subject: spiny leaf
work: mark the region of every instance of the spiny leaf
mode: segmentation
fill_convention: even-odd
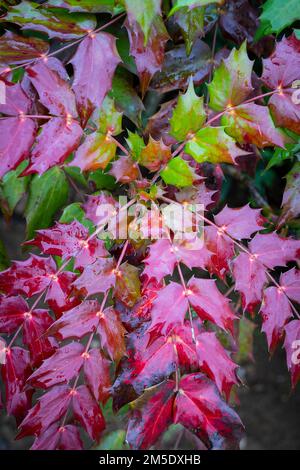
[[[255,36],[256,40],[257,40],[268,34],[274,33],[278,34],[285,28],[290,25],[295,21],[299,19],[300,15],[300,6],[298,0],[290,0],[287,2],[283,2],[280,0],[268,0],[262,5],[263,11],[260,17],[260,25],[257,31]]]
[[[182,187],[191,186],[197,177],[194,171],[188,163],[179,156],[170,160],[166,166],[161,173],[161,176],[165,183],[173,185],[177,187]]]
[[[47,54],[49,47],[48,43],[38,38],[30,37],[24,37],[20,35],[14,33],[10,31],[6,31],[4,35],[1,36],[0,49],[0,65],[10,64],[8,65],[23,63],[40,57]]]
[[[129,19],[129,21],[135,20],[140,26],[143,32],[144,36],[144,44],[146,45],[148,41],[149,37],[150,30],[155,18],[161,14],[161,7],[160,9],[161,0],[144,0],[142,3],[138,0],[124,0]]]

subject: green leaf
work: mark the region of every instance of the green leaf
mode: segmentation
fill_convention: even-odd
[[[300,40],[300,29],[296,29],[295,28],[294,33],[296,37],[296,38]]]
[[[76,202],[71,204],[66,207],[65,208],[59,220],[61,223],[65,223],[67,224],[73,222],[74,220],[78,221],[88,229],[91,234],[94,230],[94,226],[92,222],[88,219],[87,219],[84,211],[82,208],[80,203]]]
[[[129,80],[129,77],[125,73],[125,69],[117,70],[117,71],[113,78],[112,87],[111,91],[109,92],[109,96],[114,99],[116,104],[123,112],[137,127],[141,127],[141,114],[144,109],[144,106],[142,101],[136,92]]]
[[[179,96],[177,104],[173,112],[170,122],[171,127],[170,134],[178,140],[183,141],[191,133],[193,134],[201,128],[206,119],[206,115],[204,107],[203,97],[198,97],[195,92],[193,82],[191,79],[186,93]]]
[[[0,271],[2,271],[6,269],[9,265],[9,260],[4,244],[2,240],[0,238]]]
[[[247,53],[246,42],[244,42],[238,50],[234,48],[231,52],[228,58],[222,61],[218,68],[215,70],[213,80],[208,86],[210,98],[209,105],[211,108],[217,111],[223,111],[228,106],[234,106],[242,103],[253,89],[251,83],[251,77],[253,65],[253,62],[249,60]]]
[[[188,163],[180,157],[176,157],[169,161],[169,162],[165,168],[161,173],[161,176],[165,183],[179,187],[191,186],[196,178],[195,177],[194,170],[190,167]]]
[[[260,17],[260,23],[259,27],[256,32],[255,36],[255,40],[258,40],[267,35],[274,33],[278,34],[284,29],[292,24],[300,18],[300,4],[299,0],[268,0],[262,5],[263,11]]]
[[[143,138],[138,135],[137,133],[133,133],[130,131],[128,131],[128,136],[126,140],[129,148],[130,149],[130,153],[133,159],[135,160],[139,160],[142,151],[145,147],[145,144]]]
[[[107,95],[102,104],[101,108],[95,111],[92,117],[93,121],[96,123],[98,128],[97,131],[98,132],[105,134],[109,132],[113,135],[119,135],[122,131],[122,113],[117,110],[116,108],[114,99],[113,99],[108,96]]]
[[[88,184],[86,179],[84,175],[80,170],[78,167],[66,166],[64,168],[65,174],[66,172],[68,176],[78,184],[85,188],[88,188]]]
[[[116,450],[123,450],[128,448],[128,447],[125,442],[126,434],[127,433],[123,430],[115,430],[117,431],[113,431],[106,435],[101,439],[101,443],[97,446],[96,445],[95,450],[107,450],[105,451],[111,450],[115,451]]]
[[[225,0],[176,0],[173,7],[170,12],[168,16],[172,15],[179,10],[186,7],[191,10],[197,7],[201,7],[206,6],[213,3],[218,4],[223,4]]]
[[[4,175],[1,186],[3,196],[7,204],[8,211],[8,215],[11,216],[16,206],[22,197],[26,192],[30,180],[30,176],[22,177],[19,176],[25,169],[28,163],[27,161],[23,161],[18,167],[17,169],[9,172]]]
[[[114,189],[115,189],[116,185],[115,178],[111,175],[104,172],[102,172],[104,171],[100,169],[89,173],[89,182],[95,183],[94,184],[97,190],[101,190],[105,189],[110,191]]]
[[[226,134],[223,127],[205,127],[196,133],[196,135],[185,145],[185,152],[193,156],[196,161],[200,163],[206,162],[215,163],[234,163],[236,157],[247,153],[237,147],[234,140]]]
[[[50,38],[56,37],[63,40],[69,40],[85,34],[89,31],[95,29],[96,25],[96,19],[94,15],[79,13],[71,13],[63,10],[55,9],[45,9],[38,4],[33,2],[23,1],[20,4],[10,8],[6,16],[0,18],[0,22],[4,22],[9,21],[17,24],[25,30],[33,30],[47,33]]]
[[[179,27],[180,27],[185,44],[186,49],[186,53],[188,56],[191,54],[192,48],[196,39],[204,35],[204,26],[205,10],[203,7],[199,7],[191,9],[185,7],[176,12],[174,18]]]
[[[286,148],[284,149],[280,148],[276,148],[273,155],[269,161],[266,167],[266,170],[268,170],[274,166],[280,165],[286,160],[295,158],[293,157],[297,155],[299,159],[300,157],[300,143],[297,144],[286,144]]]
[[[49,0],[45,6],[48,7],[58,7],[67,8],[71,12],[83,12],[100,13],[104,12],[113,13],[115,6],[115,0],[64,0],[66,1],[58,0]]]
[[[132,17],[138,24],[139,24],[144,34],[145,38],[145,45],[148,41],[149,35],[153,21],[157,15],[161,16],[161,7],[160,9],[161,0],[124,0],[125,2],[127,12],[129,17],[129,22]]]
[[[26,235],[29,239],[33,237],[35,230],[49,227],[52,223],[56,212],[66,203],[68,196],[68,184],[64,172],[57,167],[53,167],[41,176],[37,175],[33,177],[30,185],[29,196],[25,211],[25,215],[27,223],[27,228]]]

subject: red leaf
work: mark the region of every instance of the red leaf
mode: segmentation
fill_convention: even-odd
[[[19,439],[29,435],[40,435],[48,429],[51,424],[59,420],[66,413],[72,397],[71,390],[68,386],[64,385],[55,387],[40,397],[34,407],[29,412],[19,427],[20,431],[17,437]]]
[[[99,324],[97,328],[98,333],[100,337],[101,342],[101,346],[107,351],[111,359],[117,363],[119,362],[122,357],[125,353],[125,341],[124,337],[125,333],[125,330],[118,316],[116,311],[111,307],[104,309],[103,314],[99,316]]]
[[[281,274],[280,279],[280,284],[286,295],[291,299],[299,303],[300,303],[300,271],[295,268],[292,268],[292,269],[286,272]]]
[[[148,257],[144,261],[146,266],[143,272],[144,276],[145,274],[149,280],[156,279],[159,283],[166,276],[172,274],[176,263],[176,256],[171,249],[172,247],[168,239],[160,239],[151,245],[149,249],[149,253]]]
[[[57,446],[60,439],[59,426],[59,424],[55,423],[54,423],[47,429],[40,436],[36,438],[30,450],[53,450],[57,449]]]
[[[55,385],[66,382],[70,380],[79,373],[79,372],[84,360],[83,354],[84,350],[84,346],[75,342],[69,344],[58,349],[50,358],[45,360],[41,366],[29,377],[28,381],[32,386],[47,389]]]
[[[112,163],[112,167],[109,173],[115,177],[117,182],[124,183],[128,183],[137,180],[139,176],[138,167],[137,163],[133,162],[130,157],[124,156],[120,156],[116,161]]]
[[[91,264],[99,257],[107,256],[108,253],[104,246],[104,242],[95,237],[89,241],[89,231],[81,224],[76,220],[69,224],[64,224],[56,223],[53,228],[44,230],[38,230],[36,238],[25,243],[25,245],[34,245],[39,247],[41,251],[45,254],[60,256],[64,260],[74,257],[74,269],[83,269],[86,265]]]
[[[78,427],[77,427],[73,425],[67,425],[63,427],[58,428],[61,434],[60,441],[58,449],[61,450],[82,450],[83,448],[83,444],[80,437],[80,433]]]
[[[246,239],[250,238],[253,233],[261,230],[264,222],[264,218],[260,214],[260,209],[253,209],[248,205],[240,208],[232,209],[227,206],[223,207],[225,208],[215,216],[215,220],[216,224],[220,227],[220,229],[225,231],[234,238],[239,240]]]
[[[203,320],[208,320],[215,324],[224,330],[228,330],[233,334],[233,322],[237,317],[232,312],[229,306],[230,301],[226,297],[221,294],[216,285],[214,280],[210,279],[201,279],[193,277],[188,283],[188,296],[187,298],[200,318]]]
[[[25,321],[24,323],[23,340],[24,344],[28,346],[30,353],[33,367],[39,366],[42,361],[50,356],[54,351],[56,346],[56,342],[50,341],[45,335],[46,330],[49,328],[53,321],[47,310],[37,309],[30,313],[25,313],[24,316]]]
[[[148,332],[154,335],[161,334],[167,335],[177,325],[183,325],[185,316],[188,309],[188,301],[183,288],[181,285],[171,281],[167,286],[159,291],[156,299],[154,300],[151,315],[152,321]]]
[[[30,297],[43,291],[52,282],[56,267],[55,263],[50,257],[45,258],[34,255],[32,255],[25,261],[14,261],[9,269],[0,273],[0,291],[2,291],[9,295],[22,294]]]
[[[14,297],[10,297],[0,296],[0,329],[1,333],[11,334],[14,331],[23,323],[25,319],[24,314],[29,311],[28,305],[24,299],[20,296]]]
[[[286,351],[287,361],[287,365],[291,375],[292,385],[294,389],[296,385],[300,378],[300,361],[299,357],[300,337],[300,320],[295,320],[288,323],[285,327],[285,338],[284,347]]]
[[[87,432],[92,440],[99,441],[102,432],[105,428],[105,421],[100,408],[98,404],[95,400],[86,386],[82,385],[77,388],[74,392],[72,401],[73,407],[74,418],[80,422]]]
[[[31,81],[38,93],[40,102],[49,110],[52,115],[57,116],[70,116],[76,118],[78,114],[77,113],[75,96],[68,84],[57,71],[50,68],[45,62],[40,60],[33,65],[27,68],[27,73]]]
[[[48,52],[49,48],[49,44],[45,41],[42,40],[35,37],[24,37],[18,34],[15,34],[10,31],[6,31],[1,37],[0,52],[1,59],[0,60],[1,65],[8,64],[24,64],[24,62],[30,61],[34,59],[37,59]]]
[[[285,266],[287,262],[299,258],[300,254],[300,241],[289,238],[281,238],[275,233],[271,233],[267,234],[256,234],[249,244],[249,247],[254,257],[269,268],[272,269],[276,266]]]
[[[80,301],[79,297],[72,296],[73,288],[72,284],[77,277],[75,273],[64,271],[55,276],[52,278],[51,283],[48,288],[47,294],[45,299],[48,303],[49,307],[55,312],[56,316],[60,316],[65,310],[68,310],[77,305]]]
[[[213,253],[208,263],[207,267],[210,272],[218,276],[223,279],[229,270],[229,261],[234,255],[234,245],[232,240],[221,231],[212,226],[205,226],[204,231],[205,244],[207,249]]]
[[[218,340],[214,332],[203,332],[198,335],[196,347],[200,366],[203,372],[207,374],[216,384],[220,392],[224,392],[228,401],[230,392],[233,385],[238,383],[237,377],[235,371],[238,365],[233,362],[228,354]]]
[[[109,289],[114,286],[116,277],[114,270],[115,264],[113,258],[98,258],[94,263],[85,267],[81,275],[73,284],[76,289],[84,293],[84,295],[90,295],[98,293],[104,293]]]
[[[155,392],[140,410],[137,406],[134,410],[129,420],[126,439],[132,449],[147,449],[151,447],[162,433],[166,430],[173,420],[173,415],[174,393],[175,383],[172,381],[167,381],[155,388]]]
[[[58,423],[53,423],[45,432],[35,439],[33,446],[32,444],[31,450],[81,450],[83,446],[80,436],[79,430],[76,426],[72,425],[68,425],[60,427]]]
[[[2,367],[2,377],[5,384],[6,394],[6,406],[8,414],[14,415],[18,421],[23,418],[25,414],[31,405],[32,390],[28,389],[24,392],[24,386],[28,377],[31,373],[30,358],[28,351],[18,347],[13,347],[6,352],[6,362]]]
[[[84,373],[86,382],[94,397],[97,402],[106,403],[110,395],[111,380],[110,379],[110,366],[111,362],[105,358],[99,349],[93,348],[95,349],[90,350],[88,354],[85,358],[84,367]]]
[[[181,379],[179,386],[179,390],[174,403],[174,423],[179,423],[192,431],[204,442],[207,447],[215,449],[219,449],[238,448],[238,443],[242,436],[242,432],[243,426],[238,416],[221,398],[214,384],[202,374],[192,374]]]
[[[30,164],[25,170],[22,175],[29,175],[35,173],[42,174],[55,165],[61,165],[66,159],[79,145],[83,132],[80,126],[76,121],[71,119],[67,121],[65,118],[52,118],[45,124],[42,127],[41,133],[37,137],[36,142],[31,153]]]
[[[113,75],[116,67],[121,60],[118,54],[115,43],[116,38],[109,34],[100,32],[96,34],[92,33],[85,37],[78,47],[74,56],[70,61],[74,68],[74,79],[72,87],[75,93],[80,116],[84,127],[95,108],[100,107],[107,93],[111,89]]]
[[[128,33],[130,44],[130,54],[134,57],[141,84],[141,92],[143,97],[147,90],[152,77],[156,72],[161,70],[164,58],[164,53],[165,45],[169,37],[168,33],[161,18],[157,16],[152,26],[150,34],[146,46],[143,32],[138,24],[133,20],[127,21],[125,25]]]
[[[284,327],[287,322],[292,316],[292,311],[288,299],[281,289],[274,286],[267,288],[264,292],[264,296],[260,312],[262,315],[263,320],[262,331],[266,333],[269,350],[273,353],[284,332]]]
[[[261,301],[263,293],[263,289],[268,279],[266,273],[266,268],[258,261],[250,255],[250,256],[246,253],[241,253],[232,261],[233,275],[235,279],[235,290],[240,291],[242,295],[242,305],[245,310],[253,311],[253,310]]]

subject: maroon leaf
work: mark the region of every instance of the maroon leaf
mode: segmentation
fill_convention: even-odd
[[[110,379],[110,366],[111,362],[105,358],[99,349],[93,348],[95,349],[90,350],[85,358],[84,367],[84,373],[86,382],[94,397],[97,402],[106,403],[110,395],[111,380]]]
[[[238,448],[239,440],[242,438],[243,426],[238,416],[221,398],[214,384],[202,374],[192,374],[181,379],[179,386],[179,390],[174,403],[174,423],[179,423],[192,431],[204,442],[206,446],[218,449]]]
[[[199,364],[203,372],[207,374],[216,384],[220,392],[224,392],[228,401],[232,386],[238,383],[236,372],[237,365],[230,358],[228,354],[218,340],[214,332],[203,332],[198,335],[196,345]]]
[[[25,322],[24,323],[23,339],[24,343],[29,349],[33,366],[39,366],[43,360],[49,357],[54,351],[56,346],[56,342],[50,341],[45,335],[46,330],[49,328],[53,321],[47,310],[37,309],[30,313],[24,313]]]
[[[75,93],[82,124],[84,127],[89,118],[96,107],[100,107],[107,93],[111,89],[113,75],[116,67],[121,60],[118,54],[115,43],[116,39],[111,34],[99,32],[101,33],[90,33],[80,44],[74,56],[70,61],[74,68],[74,79],[72,87]]]
[[[292,311],[288,299],[281,289],[274,286],[267,288],[264,292],[263,302],[260,310],[263,320],[262,331],[266,333],[269,350],[273,353],[284,332],[284,327],[287,322],[292,316]]]
[[[300,361],[299,357],[300,335],[300,320],[294,320],[285,325],[285,338],[284,347],[286,351],[287,361],[287,365],[291,375],[292,385],[294,389],[296,385],[300,378]]]
[[[121,156],[119,159],[112,163],[112,167],[109,173],[116,178],[117,182],[124,183],[128,183],[137,180],[139,176],[138,167],[137,163],[133,162],[129,157],[125,156]]]
[[[85,429],[89,435],[92,440],[100,441],[99,440],[102,432],[105,428],[105,421],[100,408],[98,404],[91,394],[89,390],[86,386],[82,385],[75,390],[73,394],[73,398],[72,402],[74,415],[75,419],[78,420]]]
[[[57,275],[53,275],[51,279],[51,283],[48,288],[45,300],[47,301],[49,306],[55,313],[57,317],[61,315],[64,311],[71,309],[76,306],[81,300],[77,297],[72,295],[73,293],[73,287],[72,285],[77,276],[75,273],[63,271]]]
[[[45,432],[35,439],[34,443],[31,448],[31,450],[81,450],[83,446],[80,436],[79,430],[76,426],[72,425],[61,426],[57,423],[53,423]]]
[[[202,320],[208,320],[215,324],[224,330],[228,330],[233,334],[233,322],[237,317],[234,315],[229,306],[229,300],[221,294],[216,285],[214,280],[210,279],[201,279],[193,277],[188,283],[187,288],[188,286],[187,298],[196,312]]]
[[[32,390],[28,389],[24,392],[24,386],[28,377],[31,373],[30,358],[28,351],[18,347],[14,347],[6,351],[5,363],[2,367],[2,377],[5,384],[6,396],[6,406],[8,414],[14,415],[17,418],[18,422],[22,419],[30,407],[31,403]]]
[[[61,386],[57,386],[52,389],[41,397],[40,397],[35,405],[29,412],[19,427],[20,431],[17,437],[19,439],[29,435],[41,435],[44,431],[48,429],[51,424],[59,420],[66,412],[72,398],[71,389],[66,385]]]
[[[0,332],[3,333],[10,334],[14,331],[24,322],[25,318],[25,313],[29,311],[28,303],[20,296],[14,297],[10,297],[0,296]]]
[[[101,346],[107,351],[111,359],[117,363],[119,362],[122,357],[125,353],[125,330],[121,322],[118,317],[117,312],[111,307],[105,309],[103,313],[99,315],[99,324],[97,330],[100,337],[101,342]]]
[[[26,62],[46,55],[49,49],[49,45],[47,42],[37,38],[31,37],[24,37],[20,35],[14,33],[10,31],[6,31],[1,37],[0,50],[0,65],[11,64],[9,65],[18,64],[22,64]]]
[[[83,444],[80,437],[80,433],[78,427],[77,427],[73,425],[67,425],[63,427],[58,428],[61,434],[59,445],[59,450],[82,450],[83,448]]]
[[[84,346],[75,342],[69,344],[58,349],[50,358],[45,360],[41,366],[29,377],[28,381],[32,386],[47,389],[53,386],[70,380],[78,374],[84,360],[83,351],[84,353]]]

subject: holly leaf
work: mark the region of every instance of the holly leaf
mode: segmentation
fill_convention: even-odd
[[[115,177],[116,181],[123,183],[129,183],[137,180],[139,176],[138,167],[137,163],[133,162],[128,156],[121,156],[116,161],[112,163],[112,167],[109,173]]]
[[[225,37],[228,38],[239,45],[246,39],[248,43],[253,43],[254,36],[259,24],[258,18],[259,14],[259,10],[248,1],[250,0],[236,0],[233,2],[228,2],[222,6],[222,13],[220,16],[220,28]]]
[[[234,246],[233,241],[220,230],[213,226],[205,226],[204,231],[204,237],[206,246],[209,251],[213,253],[207,265],[208,270],[223,279],[225,275],[229,270],[229,261],[234,255]]]
[[[280,284],[282,289],[289,298],[299,303],[300,303],[300,271],[295,268],[292,268],[292,269],[281,274],[280,279]]]
[[[235,280],[235,289],[241,293],[242,297],[242,307],[252,313],[254,309],[261,301],[264,287],[268,280],[265,267],[259,261],[245,253],[241,253],[232,261],[232,269]]]
[[[110,395],[111,380],[110,379],[110,361],[106,359],[99,349],[93,347],[88,353],[85,358],[84,365],[84,374],[87,385],[92,393],[96,401],[105,404],[108,399]]]
[[[76,290],[80,291],[85,295],[92,295],[98,293],[104,293],[109,289],[114,286],[116,277],[114,270],[114,263],[113,258],[107,257],[109,258],[99,258],[93,263],[85,267],[81,275],[76,280],[73,284]]]
[[[26,192],[30,179],[29,177],[20,177],[20,175],[24,170],[27,165],[27,161],[23,161],[17,168],[5,174],[2,180],[1,189],[6,202],[7,202],[7,207],[5,210],[5,215],[11,216],[16,206]]]
[[[233,313],[229,305],[230,301],[219,291],[214,280],[210,279],[201,279],[192,277],[187,285],[187,299],[199,317],[203,320],[207,320],[217,325],[225,331],[230,331],[233,335],[233,321],[237,318]]]
[[[298,258],[300,254],[300,243],[298,240],[294,240],[290,238],[281,238],[275,233],[270,233],[268,234],[256,234],[249,244],[249,247],[254,258],[262,263],[269,268],[272,269],[276,266],[285,266],[287,262]]]
[[[119,269],[119,274],[117,275],[115,288],[114,293],[116,298],[123,303],[128,307],[132,308],[136,304],[137,300],[141,297],[141,284],[139,278],[139,270],[137,267],[130,264],[126,262],[121,265]]]
[[[141,127],[141,114],[144,110],[144,106],[142,101],[138,95],[133,85],[133,81],[131,76],[127,76],[125,68],[119,69],[121,70],[117,69],[112,81],[112,87],[108,95],[109,97],[113,98],[115,102],[118,107],[137,127]]]
[[[191,186],[197,177],[194,171],[190,165],[184,160],[180,156],[172,158],[161,172],[161,176],[165,183],[173,185],[177,187],[182,187]]]
[[[83,445],[80,436],[79,430],[76,426],[72,425],[61,426],[57,423],[53,424],[44,432],[40,436],[36,438],[30,450],[83,450]]]
[[[221,231],[225,231],[234,238],[238,240],[247,239],[251,238],[251,235],[255,232],[262,230],[265,219],[261,215],[261,209],[253,209],[248,205],[239,208],[232,209],[226,206],[215,216],[215,223],[219,226]]]
[[[53,167],[41,176],[34,176],[30,184],[29,194],[25,211],[25,215],[27,223],[27,238],[32,238],[35,230],[47,227],[52,223],[54,216],[59,209],[66,203],[68,195],[68,184],[64,172],[57,167]]]
[[[19,433],[17,437],[19,439],[29,435],[40,435],[48,429],[51,424],[57,421],[64,416],[72,399],[71,388],[66,385],[61,386],[57,386],[51,389],[51,390],[40,397],[35,405],[28,413],[20,425],[19,429]]]
[[[134,57],[138,73],[141,83],[141,90],[142,96],[144,96],[148,88],[150,81],[155,73],[161,70],[164,58],[165,45],[169,38],[169,36],[162,19],[159,15],[154,20],[149,32],[147,43],[145,46],[145,38],[142,30],[137,23],[130,21],[127,22],[126,26],[130,43],[130,54]]]
[[[99,315],[99,323],[97,329],[100,339],[102,348],[106,350],[110,358],[118,364],[120,360],[124,355],[126,350],[125,345],[125,330],[118,316],[117,312],[114,308],[110,307],[105,309],[103,313]]]
[[[75,93],[79,112],[83,126],[84,128],[90,116],[97,107],[100,108],[105,97],[108,92],[112,87],[112,80],[114,72],[118,64],[121,60],[118,54],[114,37],[107,33],[100,32],[96,34],[92,33],[86,36],[80,44],[74,56],[70,61],[74,69],[74,80],[72,86]],[[94,84],[101,74],[101,80],[96,87]]]
[[[236,372],[237,365],[230,358],[229,354],[225,350],[218,340],[214,332],[202,332],[197,336],[196,345],[197,354],[201,370],[209,376],[216,384],[221,394],[223,391],[228,401],[232,386],[238,383]]]
[[[69,224],[61,224],[56,222],[55,226],[50,229],[42,230],[38,230],[34,239],[25,243],[25,245],[33,245],[38,247],[45,254],[59,256],[64,260],[68,260],[74,257],[74,269],[82,269],[87,265],[91,264],[96,261],[97,258],[107,256],[108,253],[104,246],[104,242],[96,238],[89,239],[89,232],[84,226],[77,221],[75,221]]]
[[[191,10],[200,6],[206,6],[213,3],[216,4],[222,4],[224,0],[176,0],[174,5],[170,11],[169,16],[173,15],[175,13],[182,8],[188,7]]]
[[[137,160],[139,164],[145,167],[151,171],[158,171],[162,165],[166,164],[171,158],[171,149],[162,142],[162,140],[156,141],[150,135],[149,141],[147,145],[141,149],[141,152]]]
[[[77,113],[75,96],[69,85],[59,72],[60,71],[54,69],[44,61],[40,60],[33,65],[29,66],[26,70],[29,78],[39,95],[40,102],[55,116],[63,116],[76,118],[78,114]],[[60,62],[58,60],[59,67],[61,67],[65,70]]]
[[[194,137],[192,137],[185,146],[185,152],[193,156],[196,161],[200,163],[206,162],[215,163],[222,163],[220,162],[234,164],[237,157],[248,153],[238,147],[237,146],[234,139],[226,134],[223,127],[205,127],[197,132]]]
[[[90,437],[93,441],[99,441],[102,432],[105,428],[105,421],[100,408],[98,404],[87,387],[84,385],[80,385],[82,386],[77,387],[73,395],[72,400],[73,409],[74,417],[83,427],[87,432]]]
[[[299,350],[300,338],[300,320],[294,320],[290,322],[285,326],[285,336],[284,347],[286,351],[287,365],[289,370],[291,374],[292,387],[295,388],[300,378],[300,364],[298,359],[299,355],[296,350]]]
[[[13,332],[24,322],[25,318],[24,313],[28,312],[29,308],[25,300],[20,296],[14,297],[10,297],[0,296],[0,329],[1,333],[11,334]]]
[[[51,0],[47,2],[47,7],[67,8],[71,12],[83,12],[100,13],[104,12],[111,13],[114,11],[115,4],[115,0]]]
[[[151,318],[152,320],[148,331],[151,335],[151,337],[155,336],[159,333],[167,336],[177,325],[183,325],[185,316],[188,309],[188,301],[183,288],[180,284],[171,281],[168,285],[159,291],[157,296],[153,303],[151,313]],[[170,312],[170,308],[172,308],[171,315]]]
[[[253,89],[251,82],[251,78],[253,63],[249,59],[247,53],[246,42],[244,42],[238,51],[235,47],[231,52],[228,58],[222,60],[221,65],[215,70],[212,82],[208,86],[210,98],[209,105],[211,108],[217,111],[223,111],[228,106],[235,106],[243,102],[248,96]]]
[[[18,422],[22,419],[30,407],[31,403],[32,390],[24,390],[26,380],[31,373],[30,358],[29,352],[20,347],[13,347],[6,352],[5,361],[1,368],[2,378],[5,384],[6,404],[7,413],[16,417]]]
[[[170,120],[171,127],[170,132],[177,140],[184,141],[189,134],[193,134],[200,129],[206,120],[206,115],[203,100],[203,96],[199,98],[195,93],[193,82],[191,79],[186,93],[179,96],[177,104],[173,111],[172,117]]]
[[[47,9],[36,3],[27,1],[22,1],[20,4],[10,7],[6,15],[0,20],[2,21],[15,23],[21,26],[21,30],[30,30],[43,32],[48,34],[49,38],[57,38],[63,40],[75,39],[87,33],[96,27],[96,20],[94,16],[89,14],[73,14],[69,12],[63,11]]]
[[[284,147],[285,144],[283,136],[278,129],[276,129],[269,110],[267,106],[261,106],[254,103],[248,103],[250,104],[241,105],[228,111],[222,116],[221,121],[222,125],[225,127],[226,133],[232,137],[240,144],[250,144],[262,148],[272,146]]]
[[[23,341],[30,351],[31,361],[33,367],[38,367],[42,361],[46,359],[53,354],[57,346],[55,341],[52,341],[44,335],[46,331],[54,321],[47,310],[37,309],[29,313],[29,309],[27,307],[27,311],[23,313],[24,322],[23,327]]]
[[[263,320],[262,331],[266,334],[268,343],[269,351],[273,352],[278,344],[284,333],[284,327],[293,314],[288,299],[281,289],[274,286],[272,286],[265,289],[262,305],[260,311]]]
[[[237,449],[243,433],[243,426],[237,414],[221,398],[213,382],[208,379],[202,374],[191,374],[182,378],[179,385],[179,389],[174,404],[174,423],[182,425],[196,434],[204,443],[208,448],[217,449]]]
[[[63,118],[52,118],[47,123],[42,126],[41,132],[38,136],[32,150],[30,157],[30,163],[23,173],[23,175],[29,175],[37,172],[40,175],[44,174],[48,169],[62,164],[79,145],[83,132],[81,127],[75,120],[67,121]]]
[[[161,15],[161,10],[160,6],[161,4],[161,0],[145,0],[142,5],[138,0],[124,0],[128,16],[129,22],[136,21],[140,26],[144,35],[144,45],[146,45],[148,41],[151,27],[156,17]]]
[[[0,50],[0,62],[1,66],[7,65],[22,64],[47,54],[49,49],[49,44],[41,39],[34,37],[24,37],[18,34],[14,34],[14,33],[10,31],[6,31],[1,37]]]
[[[71,343],[56,350],[56,351],[50,358],[46,359],[43,363],[28,379],[28,383],[37,388],[47,389],[55,385],[67,382],[77,375],[79,372],[84,360],[84,346],[76,342]]]
[[[186,53],[188,57],[191,54],[192,48],[197,38],[201,38],[204,34],[205,7],[197,7],[190,9],[187,7],[181,7],[174,15],[174,20],[179,27],[185,43]]]
[[[278,34],[285,28],[290,25],[295,21],[299,19],[300,13],[300,6],[298,0],[291,0],[288,2],[282,2],[279,0],[268,0],[262,5],[263,11],[260,16],[260,23],[259,27],[256,32],[255,39],[258,40],[264,36],[269,34],[274,33]]]
[[[300,213],[300,199],[299,195],[300,173],[300,162],[296,162],[290,171],[286,176],[286,186],[283,194],[282,205],[282,211],[279,222],[280,226],[292,219],[298,217]]]

